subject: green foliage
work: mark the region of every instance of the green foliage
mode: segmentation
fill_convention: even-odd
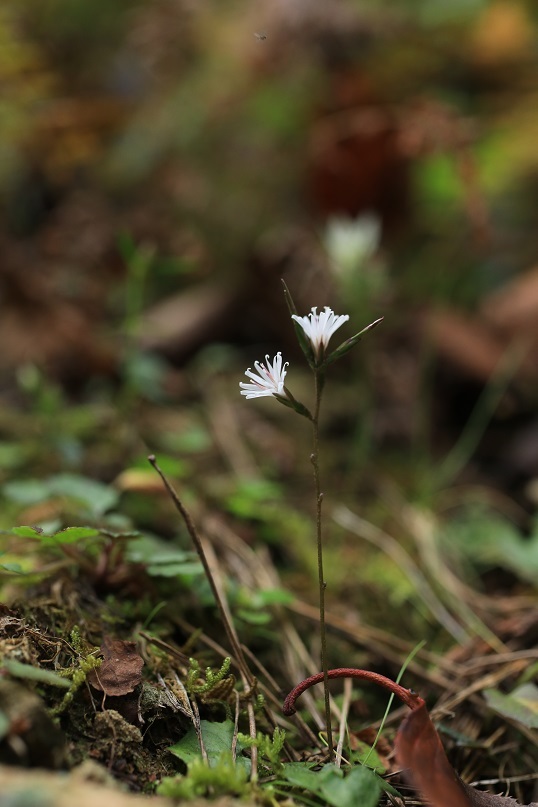
[[[476,565],[484,567],[497,565],[509,569],[522,579],[535,585],[538,574],[538,522],[535,522],[531,535],[524,538],[513,524],[498,514],[484,508],[476,506],[470,508],[449,524],[444,527],[440,536],[442,542],[451,552],[456,552]]]
[[[538,687],[533,683],[529,682],[518,687],[509,694],[505,694],[495,689],[488,689],[483,692],[485,698],[491,709],[512,721],[516,721],[529,729],[538,729]]]
[[[185,688],[189,694],[200,696],[205,703],[218,702],[226,702],[232,691],[235,686],[235,676],[230,674],[231,658],[227,656],[223,662],[220,669],[215,671],[208,667],[202,675],[198,662],[194,659],[189,659],[190,665],[185,684]]]
[[[7,658],[2,661],[1,668],[12,676],[17,678],[63,688],[69,688],[70,684],[65,679],[55,672]]]
[[[281,486],[272,481],[256,479],[239,480],[235,485],[234,490],[225,498],[225,504],[228,510],[238,518],[256,521],[259,525],[258,533],[261,540],[276,544],[280,543],[283,535],[287,536],[288,541],[295,551],[300,551],[301,545],[310,548],[311,530],[311,524],[305,519],[304,514],[293,508],[286,502]],[[307,549],[305,560],[307,560],[310,554]]]
[[[237,617],[250,624],[259,626],[269,624],[273,618],[271,611],[271,606],[278,605],[289,605],[294,599],[293,595],[289,592],[281,588],[252,590],[245,587],[239,587],[231,600],[234,606],[234,612]]]
[[[129,543],[126,552],[127,558],[134,563],[142,563],[146,566],[146,570],[149,575],[155,577],[180,577],[186,582],[197,580],[203,572],[203,568],[195,552],[173,547],[168,543],[151,536],[144,535],[136,538]]]
[[[349,752],[349,758],[351,762],[366,766],[378,774],[382,775],[386,770],[377,752],[373,746],[360,740],[356,740],[357,745],[355,749]]]
[[[284,745],[286,734],[285,730],[275,727],[272,737],[259,731],[255,740],[249,736],[241,733],[238,736],[242,744],[246,747],[257,747],[259,751],[259,759],[267,762],[271,770],[271,773],[279,773],[283,767],[280,757]]]
[[[81,633],[79,625],[74,625],[70,633],[70,640],[71,644],[76,652],[80,654],[83,652],[83,645]]]
[[[245,767],[234,763],[230,750],[221,753],[211,766],[199,757],[195,758],[190,764],[188,776],[165,777],[157,788],[157,794],[169,798],[179,800],[189,800],[198,797],[217,797],[226,795],[239,796],[246,794],[249,790],[248,781],[248,773]]]
[[[89,654],[85,657],[80,657],[78,661],[78,665],[72,668],[61,671],[62,675],[71,679],[68,683],[69,689],[60,703],[51,710],[51,713],[56,716],[62,714],[71,704],[77,691],[84,684],[89,673],[93,670],[101,666],[103,660],[93,655]]]
[[[69,527],[62,529],[50,534],[45,533],[44,530],[38,527],[21,526],[11,529],[12,534],[21,537],[31,538],[37,540],[45,546],[51,546],[75,543],[87,538],[92,538],[99,535],[100,531],[94,528],[84,527]]]
[[[207,753],[209,766],[218,768],[219,760],[224,759],[227,767],[232,746],[235,728],[233,720],[226,720],[221,723],[203,720],[199,723],[205,749]],[[190,774],[193,763],[201,761],[201,753],[199,739],[193,726],[180,741],[169,748],[170,752],[179,758],[186,764]],[[251,767],[250,760],[240,754],[245,746],[239,737],[236,746],[237,752],[236,768],[241,769],[248,775]]]
[[[20,563],[14,562],[0,562],[0,570],[1,570],[9,574],[22,574],[24,571]],[[0,558],[7,553],[4,552],[0,552]]]
[[[327,356],[322,366],[323,368],[333,363],[339,359],[352,349],[360,341],[361,341],[364,335],[378,325],[382,320],[382,318],[373,322],[364,328],[352,337],[348,339]]]
[[[263,513],[266,507],[274,508],[275,504],[283,501],[283,491],[279,485],[271,481],[263,479],[244,479],[238,481],[234,490],[227,499],[227,506],[234,515],[241,518],[263,518]]]
[[[119,499],[119,492],[110,486],[86,477],[72,474],[58,474],[43,480],[29,479],[18,481],[8,482],[3,486],[2,491],[7,498],[21,505],[31,505],[46,501],[52,498],[61,497],[78,505],[91,517],[100,518],[109,510],[116,505]]]
[[[309,763],[296,762],[283,764],[281,775],[285,782],[322,799],[333,807],[377,807],[382,788],[380,780],[371,769],[362,766],[353,767],[350,772],[345,775],[341,769],[332,764],[326,764],[318,771],[313,770]]]

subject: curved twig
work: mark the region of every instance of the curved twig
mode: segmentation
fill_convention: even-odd
[[[413,711],[426,703],[419,695],[412,690],[403,687],[391,679],[372,671],[355,668],[338,668],[327,671],[328,679],[341,678],[356,678],[375,683],[389,690]],[[283,712],[287,717],[296,713],[295,702],[300,695],[313,685],[323,682],[325,673],[320,672],[305,679],[295,686],[285,699],[283,706]]]

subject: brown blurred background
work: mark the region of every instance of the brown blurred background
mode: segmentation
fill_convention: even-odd
[[[375,407],[371,445],[405,453],[423,439],[436,451],[447,451],[469,422],[478,400],[486,401],[466,459],[474,458],[476,472],[525,498],[538,467],[537,383],[538,379],[538,202],[538,20],[534,3],[515,0],[385,2],[381,0],[220,2],[182,0],[4,0],[0,13],[0,248],[0,362],[5,400],[14,402],[32,372],[83,399],[107,388],[113,396],[127,373],[162,372],[171,401],[182,395],[178,374],[209,346],[222,343],[239,352],[245,366],[269,350],[297,355],[279,280],[285,278],[301,311],[327,304],[350,315],[357,329],[382,314],[386,321],[359,359],[350,358],[345,370],[361,377]]]

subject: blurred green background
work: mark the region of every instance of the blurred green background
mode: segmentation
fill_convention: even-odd
[[[301,312],[326,304],[351,317],[347,337],[381,315],[386,321],[334,370],[335,395],[327,398],[326,436],[334,441],[333,474],[355,496],[368,487],[372,473],[387,474],[412,497],[425,498],[456,481],[490,487],[513,496],[526,525],[535,510],[538,467],[537,374],[538,317],[537,232],[538,148],[537,11],[524,0],[388,2],[235,2],[52,0],[4,0],[0,13],[0,288],[1,395],[4,403],[0,456],[4,481],[21,472],[77,471],[109,481],[156,444],[176,456],[182,451],[175,418],[199,417],[199,407],[232,405],[238,434],[247,428],[255,410],[270,422],[281,415],[238,399],[237,383],[248,364],[280,349],[292,364],[288,379],[301,393],[307,383],[281,291],[284,277]],[[274,433],[253,448],[268,475],[281,478],[297,469],[297,455]],[[220,447],[240,477],[247,466]],[[206,414],[198,431],[183,430],[208,441]]]

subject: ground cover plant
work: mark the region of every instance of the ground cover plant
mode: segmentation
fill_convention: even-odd
[[[16,804],[154,804],[361,805],[535,805],[538,800],[536,601],[538,504],[536,196],[537,12],[524,0],[474,2],[358,0],[250,3],[121,0],[4,0],[0,13],[0,344],[0,807]]]

